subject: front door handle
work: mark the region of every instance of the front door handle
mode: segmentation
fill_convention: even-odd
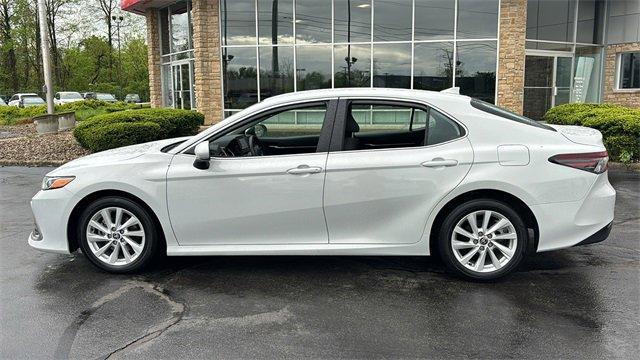
[[[301,165],[297,167],[287,170],[287,173],[293,175],[297,175],[314,174],[319,173],[323,170],[322,169],[321,167],[310,167],[307,165]]]
[[[420,166],[431,168],[451,167],[456,166],[458,165],[458,161],[453,159],[447,159],[437,158],[430,161],[423,162]]]

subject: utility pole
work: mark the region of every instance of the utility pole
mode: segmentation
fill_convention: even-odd
[[[120,31],[121,25],[125,18],[121,15],[118,16],[114,15],[112,17],[113,22],[115,22],[117,28],[118,44],[118,84],[120,85],[121,78],[122,74],[122,69],[121,48],[121,42]]]
[[[44,88],[46,97],[47,109],[47,114],[53,114],[55,111],[53,99],[53,90],[51,66],[49,38],[47,23],[47,18],[45,0],[38,0],[38,4],[39,24],[41,43],[44,78],[45,82]]]

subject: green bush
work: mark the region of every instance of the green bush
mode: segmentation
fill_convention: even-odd
[[[599,130],[603,135],[603,140],[612,159],[625,162],[640,161],[640,109],[635,109],[609,104],[565,104],[550,109],[542,119],[551,124],[586,126]]]
[[[77,141],[84,147],[94,151],[99,151],[156,140],[197,134],[200,125],[204,124],[204,115],[193,111],[172,109],[141,109],[116,112],[96,116],[80,123],[74,130],[74,135]]]

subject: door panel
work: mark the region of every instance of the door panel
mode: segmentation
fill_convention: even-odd
[[[167,174],[167,194],[172,227],[180,245],[267,244],[328,243],[328,237],[322,205],[324,175],[327,153],[314,153],[299,155],[212,159],[210,169],[200,170],[193,167],[194,156],[178,155],[174,157]],[[310,169],[306,173],[304,165]]]
[[[473,161],[473,153],[468,138],[463,138],[436,146],[397,149],[391,149],[360,151],[330,152],[328,157],[324,201],[330,243],[415,243],[421,239],[429,213],[442,198],[456,187],[466,175]],[[433,167],[433,161],[456,160],[445,163],[449,166]]]

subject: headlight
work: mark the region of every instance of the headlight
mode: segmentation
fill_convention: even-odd
[[[42,185],[42,190],[48,190],[62,188],[68,184],[75,179],[75,176],[54,177],[50,177],[46,176],[43,180]]]

